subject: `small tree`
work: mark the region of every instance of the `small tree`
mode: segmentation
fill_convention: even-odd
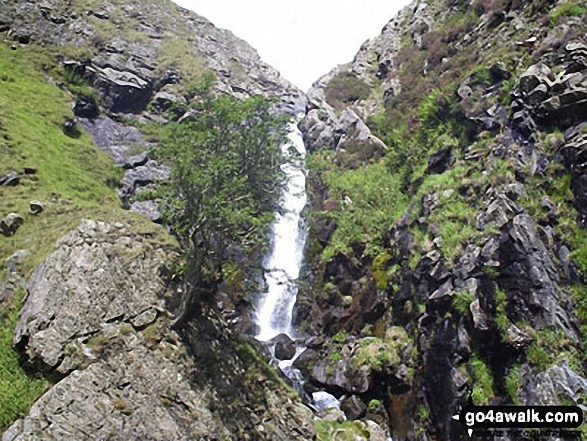
[[[272,103],[264,97],[256,96],[241,101],[226,95],[215,97],[205,91],[192,109],[192,115],[180,123],[171,123],[169,135],[157,149],[158,155],[171,165],[171,176],[164,193],[163,216],[179,240],[187,255],[186,279],[188,283],[189,299],[184,302],[184,310],[190,310],[195,300],[212,296],[221,280],[223,264],[232,259],[232,250],[238,249],[245,252],[266,239],[267,228],[273,217],[280,180],[281,145],[285,140],[287,119],[271,112]]]

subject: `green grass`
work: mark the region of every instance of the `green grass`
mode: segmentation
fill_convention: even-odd
[[[520,366],[515,366],[510,368],[504,380],[504,384],[506,392],[512,403],[517,405],[521,404],[518,391],[521,388],[522,382],[520,374]]]
[[[489,368],[482,359],[480,359],[477,355],[473,355],[469,363],[473,379],[474,379],[472,395],[474,404],[477,405],[487,405],[494,396],[493,389],[493,376]]]
[[[18,318],[20,301],[25,293],[21,291],[16,302],[6,309],[0,311],[0,432],[17,418],[25,415],[33,402],[47,389],[50,383],[42,378],[29,375],[23,368],[20,362],[19,354],[12,349],[13,330]]]
[[[111,158],[98,149],[87,134],[81,132],[77,138],[71,138],[63,134],[61,127],[65,118],[72,118],[71,103],[73,97],[60,89],[41,74],[38,67],[46,58],[33,44],[14,52],[4,45],[0,45],[0,175],[14,170],[22,174],[24,167],[36,168],[36,173],[22,176],[20,185],[13,187],[0,187],[0,217],[15,211],[24,217],[24,225],[11,237],[0,236],[0,263],[19,249],[29,250],[21,265],[21,272],[26,276],[48,255],[59,238],[78,225],[82,218],[114,222],[119,220],[132,224],[137,231],[160,230],[142,216],[122,210],[113,184],[121,177],[121,170],[113,166]],[[21,292],[0,314],[0,430],[27,411],[35,399],[47,387],[47,381],[29,376],[22,368],[17,353],[12,347],[12,337],[23,297]],[[36,199],[46,203],[45,211],[35,216],[28,214],[29,202]],[[160,234],[161,244],[171,243],[167,234]],[[0,269],[0,281],[5,276]]]
[[[33,48],[12,51],[0,44],[0,150],[0,156],[4,159],[0,165],[0,175],[14,170],[22,174],[24,167],[31,167],[37,170],[35,174],[23,175],[19,186],[0,188],[1,216],[16,211],[26,219],[23,225],[13,237],[0,237],[0,259],[4,259],[17,250],[25,248],[36,250],[24,264],[25,272],[33,268],[47,253],[55,241],[84,217],[100,215],[113,219],[119,216],[119,199],[114,187],[122,174],[122,170],[114,166],[109,156],[95,147],[89,135],[80,132],[77,138],[66,137],[61,128],[64,119],[73,117],[70,103],[71,97],[45,79],[38,71],[34,62],[35,53]],[[46,208],[42,214],[35,216],[27,214],[30,201],[35,199],[45,202]]]
[[[407,208],[408,199],[400,190],[400,183],[399,176],[391,174],[383,163],[377,163],[355,170],[343,170],[335,166],[325,165],[332,161],[332,152],[317,152],[312,155],[310,167],[313,173],[320,173],[323,180],[330,190],[330,197],[333,207],[327,214],[336,220],[337,226],[329,244],[322,254],[322,259],[327,260],[338,252],[351,252],[351,243],[360,242],[368,244],[366,254],[374,256],[381,252],[377,244],[395,219],[399,218]]]
[[[577,4],[573,1],[569,1],[561,4],[551,11],[549,15],[552,23],[556,23],[561,17],[583,17],[587,10],[584,5]]]
[[[451,309],[463,316],[470,314],[469,308],[471,304],[474,300],[474,296],[470,292],[466,290],[458,290],[455,294],[452,300],[451,305]]]

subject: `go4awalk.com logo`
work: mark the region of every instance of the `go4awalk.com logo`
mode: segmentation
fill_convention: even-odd
[[[492,429],[510,429],[514,431],[520,431],[526,429],[538,429],[547,438],[553,435],[566,431],[571,435],[580,433],[572,430],[580,427],[583,422],[583,411],[577,406],[475,406],[470,403],[458,413],[452,418],[462,423],[467,429],[469,436]]]

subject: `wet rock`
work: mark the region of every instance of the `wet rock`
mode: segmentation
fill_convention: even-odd
[[[317,391],[312,394],[312,401],[313,405],[318,412],[328,409],[340,409],[341,403],[334,396],[324,391]]]
[[[34,215],[39,214],[44,211],[45,205],[43,202],[36,200],[32,201],[31,200],[29,211],[29,213]]]
[[[11,172],[5,175],[1,176],[0,177],[0,186],[13,186],[11,187],[17,186],[20,182],[20,175],[15,172]]]
[[[266,344],[275,346],[275,357],[280,360],[291,360],[294,356],[296,352],[296,342],[291,339],[288,335],[282,333],[269,340]]]
[[[16,213],[10,213],[4,218],[0,221],[0,229],[3,235],[7,236],[11,236],[15,234],[17,230],[21,227],[24,222],[23,217]]]

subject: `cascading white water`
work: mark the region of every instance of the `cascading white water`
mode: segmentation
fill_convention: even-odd
[[[304,161],[306,152],[301,134],[295,123],[290,125],[290,131],[288,135],[289,143],[282,145],[282,151],[285,162],[280,166],[286,176],[279,202],[280,209],[275,214],[275,219],[271,227],[270,250],[263,263],[266,286],[266,292],[260,296],[255,313],[255,322],[259,329],[255,339],[262,341],[268,341],[280,334],[285,334],[294,339],[296,334],[292,328],[292,316],[297,294],[296,280],[299,276],[307,233],[305,225],[301,217],[301,212],[306,204],[305,180]]]
[[[306,225],[301,217],[301,213],[307,202],[307,196],[305,190],[305,158],[306,152],[301,133],[294,122],[290,127],[288,138],[290,142],[281,146],[285,162],[281,166],[286,176],[279,202],[280,209],[275,215],[275,219],[271,229],[270,250],[263,263],[266,291],[260,296],[254,316],[254,320],[258,327],[257,340],[266,342],[281,334],[289,336],[293,340],[297,340],[292,324],[292,317],[298,291],[296,283],[302,265],[304,248],[307,235]],[[330,407],[339,407],[338,399],[326,392],[314,392],[311,398],[303,391],[304,380],[300,371],[292,365],[306,348],[297,341],[294,356],[288,360],[280,360],[275,357],[275,342],[269,344],[272,360],[292,382],[294,388],[311,402],[317,411]]]

